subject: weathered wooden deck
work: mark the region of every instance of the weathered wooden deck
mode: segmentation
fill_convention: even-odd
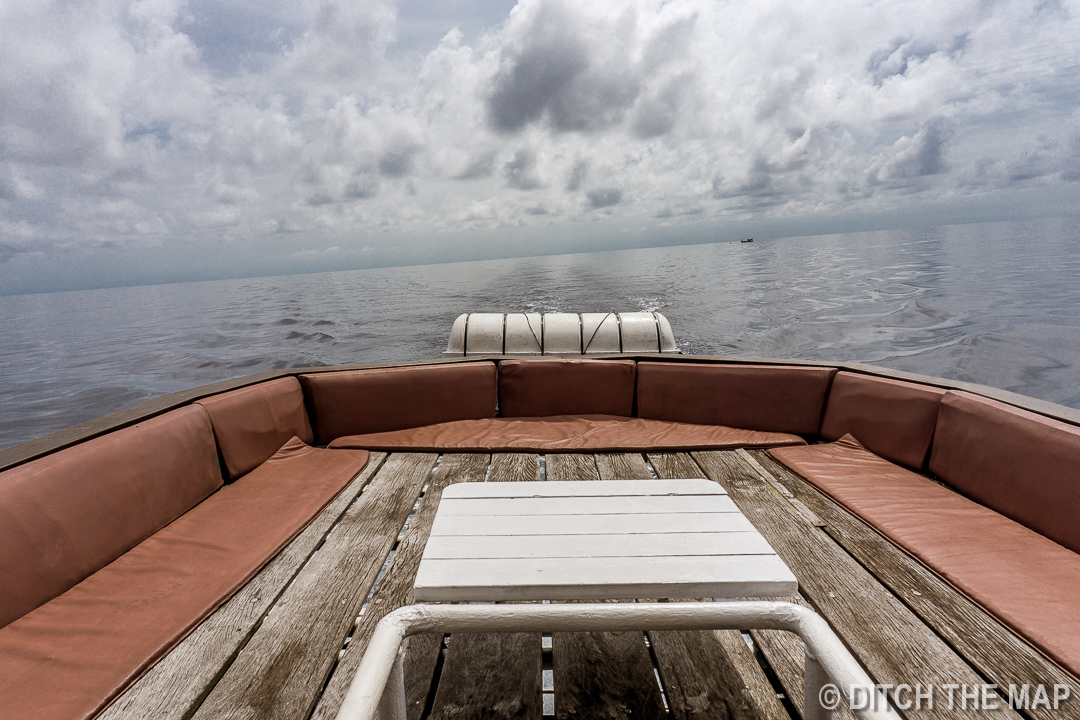
[[[802,601],[822,614],[879,683],[944,686],[950,684],[1069,684],[1073,698],[1080,698],[1079,684],[965,598],[862,523],[760,451],[581,455],[378,453],[352,485],[256,577],[104,712],[101,718],[264,718],[332,720],[376,623],[388,611],[412,601],[412,583],[442,489],[455,482],[707,477],[721,484],[799,578]],[[420,636],[409,638],[405,660],[409,720],[455,718],[644,718],[789,720],[801,718],[803,649],[799,639],[778,631],[685,632]],[[904,712],[908,718],[994,717],[1046,719],[1080,716],[1080,699],[1054,709],[973,711],[938,695],[932,708]]]

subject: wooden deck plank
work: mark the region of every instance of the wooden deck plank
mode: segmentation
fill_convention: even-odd
[[[379,468],[386,457],[385,453],[372,453],[369,462],[351,483],[287,546],[264,567],[260,572],[122,695],[99,716],[100,720],[155,718],[175,720],[185,717],[201,702],[233,657],[248,640],[267,611],[360,493],[362,489]]]
[[[642,453],[602,453],[595,456],[596,465],[601,479],[607,480],[624,479],[650,479],[654,477],[647,466]]]
[[[814,526],[733,451],[692,452],[692,456],[710,478],[720,482],[799,578],[801,593],[831,625],[878,683],[933,686],[939,689],[949,684],[980,686],[984,680],[915,615],[820,528]],[[935,702],[932,707],[912,708],[906,711],[907,718],[950,718],[983,716],[981,711],[961,708],[959,703]],[[994,718],[1019,718],[1016,713],[1006,709],[997,711]]]
[[[695,632],[658,631],[648,633],[672,714],[681,720],[704,720],[708,718],[739,720],[788,720],[789,716],[739,631]],[[687,453],[648,454],[648,460],[661,478],[670,479],[704,477],[704,473]]]
[[[543,713],[541,682],[542,658],[541,635],[537,633],[457,633],[450,636],[430,718],[464,720],[488,718],[523,718],[529,720],[539,720]],[[540,479],[539,455],[519,453],[497,453],[492,455],[488,482],[536,481]]]
[[[556,718],[617,718],[621,720],[633,720],[666,717],[663,702],[644,635],[639,632],[614,633],[554,633],[552,637],[552,656]]]
[[[360,618],[351,640],[337,664],[312,717],[316,720],[333,720],[355,673],[377,623],[386,614],[413,601],[413,582],[443,490],[452,483],[484,481],[490,460],[488,454],[447,454],[442,456],[420,503],[403,534],[385,574]],[[433,676],[442,647],[442,635],[427,634],[408,638],[406,652],[406,685],[408,720],[420,720],[433,680]]]
[[[290,720],[309,716],[359,611],[437,459],[435,454],[392,454],[284,594],[195,714],[194,718],[269,718]]]
[[[599,479],[598,473],[594,456],[585,454],[563,453],[550,453],[545,456],[546,480],[550,481]]]
[[[665,715],[663,702],[644,635],[638,631],[617,633],[554,633],[552,637],[552,659],[554,686],[555,712],[557,718],[659,718]],[[578,473],[564,478],[568,480],[633,479],[642,473],[625,454],[595,456],[596,475],[589,471],[589,464],[579,459],[566,463]],[[652,478],[642,457],[637,455],[645,472],[643,479]]]
[[[827,532],[902,601],[993,683],[1002,687],[1045,684],[1063,684],[1070,688],[1071,701],[1054,708],[1029,708],[1024,714],[1037,719],[1080,718],[1080,684],[1034,648],[908,554],[763,451],[752,453],[764,469],[775,477],[825,521]]]
[[[682,452],[675,453],[668,452],[664,453],[647,453],[647,459],[660,478],[701,478],[705,476],[703,471],[688,453]]]
[[[541,637],[540,633],[454,633],[450,638],[435,700],[430,717],[439,720],[454,720],[504,718],[540,719],[543,713],[541,682],[542,658]]]
[[[540,456],[536,454],[524,453],[494,453],[491,457],[491,462],[487,480],[494,482],[540,481]]]

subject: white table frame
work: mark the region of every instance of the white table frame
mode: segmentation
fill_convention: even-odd
[[[822,720],[832,717],[831,709],[823,707],[821,692],[830,678],[844,698],[864,698],[868,701],[852,708],[858,717],[868,720],[901,720],[886,698],[820,615],[806,608],[787,602],[748,601],[720,603],[615,603],[593,604],[460,605],[410,605],[389,613],[378,623],[336,718],[340,720],[406,720],[402,643],[407,636],[425,632],[551,632],[751,629],[775,629],[796,633],[806,644],[804,688],[804,720]]]

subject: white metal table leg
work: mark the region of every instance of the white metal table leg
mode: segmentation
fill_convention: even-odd
[[[822,697],[822,690],[829,682],[829,678],[825,670],[812,653],[809,648],[806,648],[805,655],[804,678],[804,720],[829,720],[833,717],[832,708],[827,708],[826,704],[839,700],[839,697],[827,698]]]
[[[405,696],[403,663],[404,649],[399,648],[389,676],[378,705],[378,720],[406,720],[406,700]]]

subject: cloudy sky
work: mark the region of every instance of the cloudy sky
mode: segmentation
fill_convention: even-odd
[[[729,239],[1072,214],[1080,211],[1080,0],[666,0],[205,0],[0,0],[0,293]]]

